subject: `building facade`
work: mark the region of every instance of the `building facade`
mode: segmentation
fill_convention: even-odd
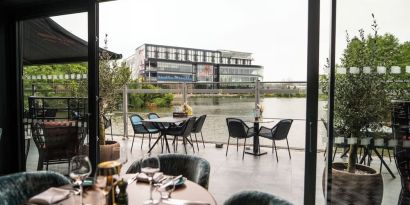
[[[258,65],[252,65],[252,53],[222,50],[209,50],[178,47],[149,44],[144,44],[135,50],[135,54],[129,57],[125,60],[127,65],[132,69],[132,78],[140,80],[144,82],[253,82],[258,79],[263,80],[263,67]]]

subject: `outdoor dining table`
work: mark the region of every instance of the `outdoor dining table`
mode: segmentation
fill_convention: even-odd
[[[183,122],[189,119],[190,118],[182,117],[160,117],[162,118],[149,119],[145,119],[141,121],[143,122],[147,122],[156,124],[156,126],[160,131],[160,135],[154,143],[150,148],[148,152],[149,154],[155,146],[159,141],[159,140],[163,139],[165,140],[166,148],[170,154],[170,150],[167,138],[165,133],[163,132],[168,128],[166,128],[160,124],[164,123],[175,124]]]
[[[186,180],[184,184],[179,186],[175,188],[171,195],[171,199],[179,200],[183,200],[187,202],[192,202],[188,204],[194,204],[203,205],[207,204],[211,205],[215,205],[217,204],[215,199],[210,192],[201,186],[191,181]],[[148,183],[138,182],[133,182],[127,186],[128,204],[137,205],[142,205],[145,200],[149,199],[149,195],[150,187]],[[96,190],[90,190],[84,193],[83,203],[86,204],[100,205],[105,204],[104,198],[102,191]],[[64,205],[80,204],[80,199],[79,195],[72,195],[67,199],[57,204]],[[160,193],[157,191],[153,191],[153,198],[156,200],[160,198]],[[121,176],[127,178],[132,178],[133,174],[126,174]],[[169,204],[161,202],[158,204]]]
[[[246,151],[245,152],[246,154],[250,154],[256,156],[260,156],[268,153],[266,152],[261,152],[260,150],[259,133],[259,129],[260,123],[271,123],[275,121],[271,119],[267,119],[259,118],[260,119],[256,119],[248,120],[250,119],[243,120],[246,122],[253,123],[254,127],[253,125],[255,135],[253,138],[253,147],[252,152]]]

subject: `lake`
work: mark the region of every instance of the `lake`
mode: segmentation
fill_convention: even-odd
[[[249,120],[253,118],[254,114],[253,110],[255,105],[254,98],[244,97],[226,97],[216,96],[214,97],[192,97],[188,99],[188,103],[193,109],[195,117],[206,113],[207,117],[203,129],[204,140],[208,142],[221,142],[226,143],[228,138],[228,132],[226,122],[226,117],[237,117],[245,120]],[[263,123],[262,126],[271,127],[281,119],[294,119],[293,123],[288,136],[290,147],[300,149],[305,147],[305,130],[306,98],[262,98],[261,103],[264,109],[263,114],[263,118],[275,118],[273,123]],[[168,116],[172,115],[173,108],[157,108],[151,111],[146,108],[142,109],[130,110],[129,113],[137,113],[144,117],[150,112],[155,112],[162,116]],[[326,129],[320,121],[318,123],[318,149],[324,149],[325,145],[322,139],[326,137]],[[114,116],[114,134],[123,134],[123,124],[121,115]],[[326,116],[325,110],[323,108],[327,101],[319,101],[319,118]],[[261,145],[271,146],[272,140],[261,139]],[[276,146],[286,146],[286,141],[278,141]],[[128,134],[131,135],[133,134],[132,128],[129,124]]]

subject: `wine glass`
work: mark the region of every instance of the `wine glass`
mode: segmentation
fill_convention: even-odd
[[[150,186],[150,198],[143,203],[146,204],[155,204],[158,202],[154,200],[153,199],[152,194],[154,187],[153,182],[155,173],[159,172],[160,170],[160,161],[158,157],[159,156],[154,156],[150,157],[149,155],[144,155],[144,156],[140,161],[141,172],[147,175],[148,177],[149,182]]]
[[[84,179],[88,177],[91,173],[92,169],[90,161],[87,155],[79,155],[73,157],[70,162],[70,171],[69,176],[74,180],[76,184],[80,186],[80,199],[81,205],[83,205],[83,188],[82,183]]]

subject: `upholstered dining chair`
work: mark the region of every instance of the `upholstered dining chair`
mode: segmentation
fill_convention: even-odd
[[[226,122],[227,122],[229,136],[228,137],[228,143],[226,153],[226,157],[227,155],[229,146],[230,138],[232,137],[237,139],[237,152],[239,148],[239,139],[244,139],[243,152],[242,160],[244,158],[245,148],[246,143],[246,139],[254,136],[255,135],[253,127],[248,127],[241,119],[235,118],[226,118]]]
[[[201,134],[202,144],[203,142],[203,147],[205,148],[204,140],[202,132],[202,128],[204,124],[206,117],[206,115],[203,115],[201,116],[196,120],[191,133],[194,133],[195,139],[197,146],[198,152],[199,150],[198,142],[196,134],[199,133]]]
[[[49,171],[39,171],[35,172],[24,172],[7,175],[0,177],[0,205],[20,205],[27,201],[30,198],[46,190],[51,187],[56,187],[65,185],[71,183],[68,179],[61,174]]]
[[[293,204],[289,202],[276,196],[267,193],[256,191],[243,191],[233,195],[228,199],[225,201],[223,205],[291,205]]]
[[[209,162],[205,159],[195,156],[191,155],[179,154],[162,154],[158,156],[160,160],[160,170],[166,175],[170,175],[177,176],[181,174],[189,180],[194,182],[200,185],[206,189],[208,189],[210,172],[210,166]],[[126,173],[134,173],[141,172],[140,161],[136,161],[129,167]]]
[[[152,134],[154,134],[159,133],[159,129],[155,128],[154,126],[149,124],[145,124],[142,122],[143,118],[139,115],[138,114],[134,114],[130,116],[130,121],[134,132],[133,139],[131,147],[131,152],[132,152],[135,136],[137,134],[142,134],[141,146],[141,150],[142,149],[144,137],[145,134],[148,134],[149,139],[149,147],[151,143],[151,138]]]
[[[278,162],[278,158],[276,145],[275,141],[278,140],[286,140],[288,152],[289,154],[290,159],[291,157],[287,136],[293,121],[292,119],[283,119],[285,120],[280,120],[273,128],[269,128],[262,126],[259,131],[259,136],[272,140],[272,153],[274,149],[275,151],[276,157]]]

